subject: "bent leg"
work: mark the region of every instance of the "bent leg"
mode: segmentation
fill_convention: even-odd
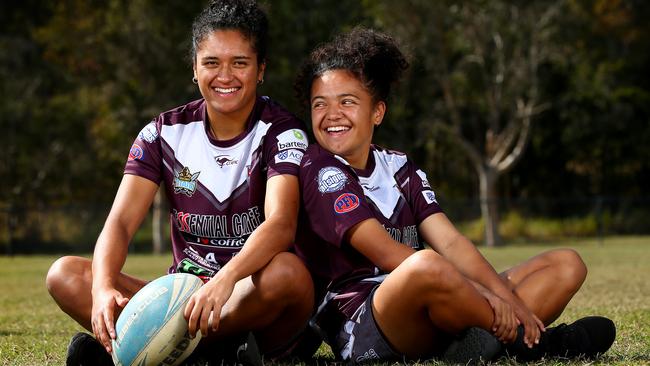
[[[486,299],[478,292],[452,264],[432,250],[422,250],[410,256],[401,265],[388,275],[384,282],[376,290],[373,301],[373,312],[377,323],[386,338],[395,349],[413,359],[430,356],[433,352],[440,351],[446,342],[443,338],[446,334],[457,334],[467,328],[475,326],[485,329],[490,329],[494,319],[493,311]]]
[[[575,293],[579,290],[586,277],[587,269],[579,254],[573,249],[558,249],[542,253],[500,274],[512,290],[545,325],[551,324],[562,312]]]
[[[285,345],[304,329],[312,313],[314,301],[313,284],[309,273],[299,258],[291,253],[283,252],[275,256],[266,267],[251,276],[241,280],[236,285],[232,295],[223,308],[219,328],[215,337],[226,336],[252,330],[255,332],[258,343],[263,353],[268,352]]]
[[[71,256],[66,256],[58,259],[53,263],[48,272],[46,279],[46,284],[48,291],[59,307],[83,327],[92,332],[91,322],[92,300],[91,290],[92,288],[92,261],[86,258]],[[131,298],[147,282],[121,273],[117,282],[117,289],[126,297]]]

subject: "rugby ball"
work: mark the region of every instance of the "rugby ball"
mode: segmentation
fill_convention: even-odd
[[[197,276],[181,273],[176,273],[163,276],[149,283],[134,295],[124,308],[115,325],[116,339],[112,341],[113,350],[112,357],[116,366],[178,365],[186,359],[196,347],[201,337],[199,331],[194,339],[190,339],[188,331],[188,325],[183,315],[185,306],[191,296],[202,286],[203,282]]]

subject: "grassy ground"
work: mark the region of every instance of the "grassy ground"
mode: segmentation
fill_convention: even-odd
[[[499,271],[540,252],[558,246],[571,246],[580,252],[589,268],[589,274],[586,282],[558,321],[569,322],[586,315],[599,314],[612,318],[618,326],[617,340],[611,350],[597,362],[571,362],[570,365],[650,365],[650,238],[646,237],[630,238],[606,238],[601,244],[595,240],[589,240],[540,245],[513,246],[496,249],[480,249]],[[48,295],[44,285],[45,273],[55,257],[46,256],[0,257],[0,365],[64,365],[66,346],[70,336],[81,328],[62,313]],[[152,278],[164,272],[170,260],[170,256],[153,256],[133,255],[127,260],[126,271],[139,277]],[[564,364],[558,361],[537,362],[536,365]],[[499,360],[500,364],[515,365],[513,360]],[[432,361],[431,365],[440,364]]]

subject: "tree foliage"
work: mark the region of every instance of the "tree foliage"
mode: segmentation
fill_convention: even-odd
[[[646,70],[650,60],[650,5],[643,1],[606,0],[500,1],[470,0],[466,2],[411,0],[396,3],[392,1],[273,0],[264,2],[271,23],[271,44],[265,84],[261,90],[306,119],[293,95],[293,80],[301,59],[316,45],[358,24],[381,28],[398,38],[411,57],[412,67],[390,102],[387,120],[376,133],[379,144],[407,152],[427,172],[443,201],[479,197],[479,166],[505,160],[511,150],[500,154],[498,146],[522,147],[509,169],[502,169],[494,193],[498,200],[543,197],[648,196],[644,188],[650,185],[650,79]],[[200,96],[193,84],[189,49],[191,20],[207,2],[126,0],[44,2],[30,0],[3,3],[0,13],[0,119],[4,151],[0,171],[4,189],[0,190],[0,208],[14,216],[17,207],[37,208],[53,205],[110,203],[118,185],[131,142],[142,126],[159,113]],[[525,140],[510,132],[522,132],[525,122],[531,127]],[[543,214],[561,214],[551,208]],[[472,159],[472,149],[482,159]],[[529,62],[534,54],[538,58],[534,65]]]

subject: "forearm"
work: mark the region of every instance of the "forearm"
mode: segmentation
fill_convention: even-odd
[[[92,290],[100,289],[115,288],[116,284],[115,282],[118,275],[125,263],[130,239],[129,235],[124,231],[106,226],[102,231],[97,241],[94,251],[92,263]]]
[[[508,300],[515,297],[511,291],[510,291],[496,271],[469,240],[460,234],[450,245],[445,256],[469,279],[475,282],[504,300]]]
[[[295,233],[295,226],[288,222],[270,220],[266,220],[252,233],[245,243],[241,251],[219,270],[215,277],[221,280],[227,280],[234,284],[238,281],[259,271],[270,262],[275,255],[289,249],[294,239]]]

